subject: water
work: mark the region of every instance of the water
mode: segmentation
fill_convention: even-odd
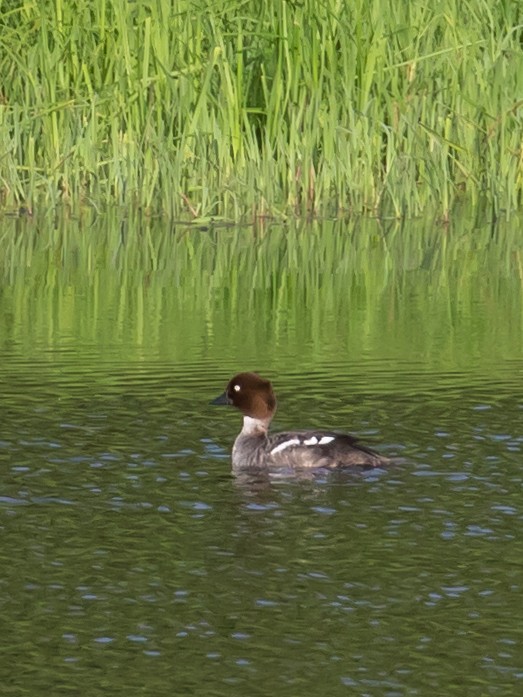
[[[522,536],[523,354],[522,250],[516,228],[446,230],[418,223],[410,229],[383,229],[371,221],[354,225],[324,223],[296,229],[165,230],[157,223],[119,225],[106,221],[63,221],[56,229],[44,222],[8,221],[3,228],[0,309],[1,363],[0,599],[4,629],[0,641],[2,694],[301,695],[517,695],[523,686]],[[399,462],[386,470],[324,474],[305,480],[263,481],[231,477],[229,451],[241,420],[236,412],[207,405],[236,370],[256,369],[273,380],[280,401],[274,428],[325,426],[351,432]]]

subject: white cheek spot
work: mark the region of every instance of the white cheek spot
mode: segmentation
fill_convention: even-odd
[[[240,385],[236,384],[235,384],[233,388],[235,390],[233,391],[239,392],[241,388]]]
[[[336,438],[333,436],[324,436],[320,439],[319,444],[320,445],[324,445],[329,443],[333,441]]]
[[[318,442],[318,440],[316,436],[313,436],[308,439],[304,440],[303,443],[305,445],[316,445]]]
[[[299,439],[293,438],[280,444],[276,446],[270,451],[271,455],[273,455],[282,451],[285,449],[294,445],[299,445],[300,443]]]

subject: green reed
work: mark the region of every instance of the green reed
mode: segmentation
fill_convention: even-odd
[[[520,3],[442,0],[433,3],[329,0],[292,3],[281,0],[245,0],[130,3],[120,0],[32,2],[3,2],[0,23],[0,200],[6,208],[26,203],[52,207],[62,202],[77,210],[84,205],[137,207],[149,213],[194,219],[251,219],[262,216],[327,215],[367,212],[380,215],[413,216],[428,208],[447,218],[457,200],[486,201],[494,215],[507,214],[520,206],[523,186],[523,61]]]

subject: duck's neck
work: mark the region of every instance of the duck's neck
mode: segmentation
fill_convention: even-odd
[[[271,419],[270,418],[264,419],[259,419],[244,415],[243,420],[243,427],[241,431],[242,435],[256,435],[263,434],[267,433]]]

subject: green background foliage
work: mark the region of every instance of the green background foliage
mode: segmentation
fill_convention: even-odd
[[[64,201],[76,208],[82,205],[139,207],[153,213],[202,219],[314,214],[335,215],[351,212],[413,216],[428,207],[447,218],[457,197],[474,204],[485,198],[497,216],[520,206],[523,182],[522,147],[523,66],[521,2],[480,0],[397,3],[383,0],[285,2],[281,0],[144,2],[47,0],[41,3],[4,1],[0,18],[0,202],[6,207],[41,201],[48,207]]]

